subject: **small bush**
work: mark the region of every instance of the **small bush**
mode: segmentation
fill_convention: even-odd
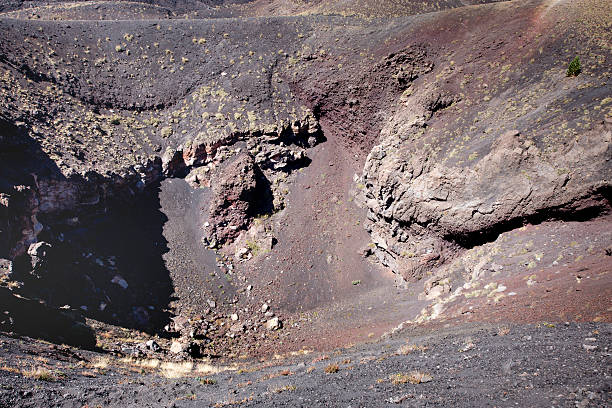
[[[276,394],[288,391],[294,391],[298,388],[296,386],[292,385],[286,385],[284,386],[275,388],[270,391]]]
[[[581,66],[580,61],[578,56],[576,56],[571,62],[567,70],[567,75],[568,77],[577,76],[581,71]]]

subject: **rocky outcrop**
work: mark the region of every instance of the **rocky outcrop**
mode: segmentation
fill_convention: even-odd
[[[251,129],[247,132],[232,132],[223,137],[211,140],[203,134],[199,134],[193,139],[175,148],[168,146],[161,158],[163,176],[174,177],[184,177],[192,171],[197,170],[186,178],[194,185],[210,186],[208,182],[201,171],[196,169],[206,165],[205,173],[211,170],[228,156],[228,149],[241,143],[246,143],[249,151],[262,168],[274,170],[289,170],[289,166],[305,158],[305,148],[312,147],[321,141],[321,129],[319,123],[312,113],[308,112],[302,119],[280,125],[266,126],[260,129]]]
[[[212,186],[214,197],[210,205],[210,223],[209,227],[212,231],[208,232],[209,240],[209,246],[213,247],[237,236],[240,230],[245,229],[249,219],[255,212],[256,195],[258,182],[256,172],[255,163],[252,157],[244,153],[239,155],[229,162],[221,172],[218,179],[213,181]]]
[[[162,170],[165,177],[183,177],[193,188],[210,187],[213,195],[209,209],[209,220],[205,226],[206,245],[212,249],[231,241],[248,228],[253,217],[269,213],[283,208],[283,187],[289,174],[295,169],[308,163],[306,149],[314,146],[321,141],[322,135],[318,122],[310,112],[301,121],[254,131],[248,134],[234,133],[213,143],[199,137],[175,149],[168,147],[162,158]]]
[[[343,144],[369,152],[377,140],[381,129],[394,115],[397,96],[402,93],[411,94],[411,84],[420,77],[434,70],[434,52],[422,44],[398,49],[371,62],[366,67],[356,63],[351,69],[352,73],[339,77],[335,72],[336,67],[328,67],[324,56],[315,54],[302,56],[308,63],[309,69],[303,71],[304,77],[297,76],[291,89],[318,114],[327,132],[342,135]],[[316,86],[303,86],[312,83]]]
[[[439,265],[459,248],[470,247],[486,241],[503,231],[526,222],[535,222],[552,218],[575,218],[609,209],[612,169],[609,159],[612,155],[610,130],[600,124],[572,143],[559,148],[553,155],[545,154],[532,139],[516,131],[508,131],[497,136],[481,158],[474,157],[469,164],[452,164],[448,161],[435,160],[431,149],[419,149],[402,133],[389,132],[368,156],[363,174],[368,217],[373,223],[370,227],[375,252],[380,260],[407,279],[420,279],[425,272]],[[415,115],[405,132],[415,131],[422,116]]]
[[[52,246],[46,242],[42,241],[30,245],[27,253],[30,257],[32,270],[32,273],[37,274],[46,267],[45,265],[50,252],[52,251]]]

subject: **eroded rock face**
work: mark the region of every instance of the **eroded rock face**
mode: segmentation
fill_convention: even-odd
[[[364,173],[368,186],[369,208],[382,217],[415,228],[424,227],[445,237],[460,237],[484,230],[507,220],[533,215],[546,208],[577,210],[598,205],[597,193],[610,186],[605,180],[610,176],[610,167],[607,163],[610,153],[610,133],[600,129],[590,133],[554,157],[545,158],[533,142],[513,130],[501,135],[494,142],[489,153],[471,167],[449,166],[428,160],[427,154],[410,154],[406,148],[401,147],[395,151],[379,146],[369,159]],[[578,167],[574,166],[579,158],[585,162]]]
[[[608,206],[612,168],[609,162],[611,155],[611,132],[600,124],[572,143],[561,147],[552,155],[542,151],[533,140],[517,131],[508,131],[497,136],[483,156],[461,164],[435,159],[431,149],[419,148],[416,142],[410,140],[402,141],[406,134],[391,132],[387,133],[380,144],[373,149],[364,165],[363,180],[366,188],[365,201],[372,222],[371,233],[378,258],[407,279],[420,279],[424,272],[442,263],[446,256],[461,246],[472,246],[486,239],[487,235],[502,231],[515,222],[536,221],[553,217],[579,217],[583,211],[600,211]],[[403,131],[410,132],[419,126],[413,126]]]

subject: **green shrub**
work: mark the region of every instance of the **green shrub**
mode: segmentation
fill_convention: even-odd
[[[577,76],[581,71],[581,68],[580,61],[578,56],[576,56],[571,62],[567,70],[567,76],[569,77],[573,76]]]
[[[251,240],[247,240],[246,243],[247,248],[250,250],[253,255],[253,256],[257,256],[257,255],[261,250],[261,248],[256,241]]]

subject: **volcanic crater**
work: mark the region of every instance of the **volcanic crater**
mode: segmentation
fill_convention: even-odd
[[[166,0],[10,1],[0,6],[0,406],[414,406],[606,406],[610,400],[610,350],[612,282],[612,168],[611,3],[605,0],[423,1]]]

